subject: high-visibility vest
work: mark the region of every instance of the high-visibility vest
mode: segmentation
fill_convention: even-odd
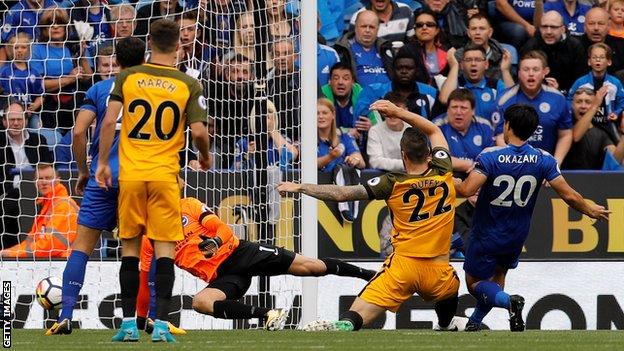
[[[24,258],[33,257],[68,257],[71,251],[71,244],[74,240],[76,236],[77,224],[77,219],[79,208],[78,204],[70,197],[67,190],[62,184],[58,183],[50,192],[37,199],[37,203],[41,209],[37,215],[26,239],[17,245],[2,251],[2,255],[6,257]]]

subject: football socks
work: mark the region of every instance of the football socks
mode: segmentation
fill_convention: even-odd
[[[157,319],[164,321],[168,321],[169,312],[169,308],[171,301],[172,291],[175,279],[174,272],[174,262],[172,258],[164,257],[156,259],[156,271],[155,282],[157,306],[157,312],[156,310]]]
[[[138,293],[140,276],[139,271],[139,257],[125,256],[127,257],[122,257],[122,261],[119,276],[121,291],[122,309],[124,318],[135,317],[136,301]]]
[[[223,300],[221,301],[215,301],[213,305],[213,317],[224,319],[239,319],[262,318],[271,310],[269,308],[259,307],[244,304],[234,300]]]
[[[89,256],[83,252],[77,250],[73,250],[69,257],[64,270],[63,275],[62,300],[62,310],[58,320],[59,321],[66,319],[72,320],[73,314],[73,310],[84,281],[86,266]]]

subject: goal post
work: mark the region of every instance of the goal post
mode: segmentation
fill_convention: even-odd
[[[301,183],[317,183],[317,121],[316,110],[317,90],[310,87],[316,87],[318,81],[317,72],[317,0],[306,0],[301,2],[301,75],[303,88],[301,92],[301,129],[307,132],[302,133],[301,148],[301,166],[302,170]],[[318,219],[317,202],[314,198],[302,195],[301,200],[302,215],[301,219],[302,237],[302,254],[311,257],[318,258]],[[317,307],[318,281],[315,277],[303,278],[302,287],[302,314],[300,324],[303,325],[316,319],[318,312]]]

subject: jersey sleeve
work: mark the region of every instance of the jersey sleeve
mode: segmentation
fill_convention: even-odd
[[[190,96],[186,107],[187,125],[196,122],[207,122],[207,100],[203,95],[203,91],[198,81],[194,80],[190,87]]]
[[[432,159],[430,162],[430,167],[437,169],[443,174],[450,172],[452,172],[452,164],[451,157],[449,152],[446,148],[440,147],[435,147],[432,151]]]
[[[127,69],[123,70],[116,76],[115,80],[114,87],[110,95],[111,100],[123,102],[124,101],[123,96],[123,84],[127,78],[129,74],[129,72]]]
[[[496,111],[493,113],[498,114],[499,118],[499,120],[496,126],[495,125],[495,130],[494,135],[496,136],[502,134],[503,134],[503,126],[505,121],[504,118],[504,113],[505,109],[504,106],[499,104],[497,107]]]
[[[492,165],[490,161],[490,158],[487,153],[481,152],[477,157],[475,161],[475,170],[482,174],[486,176],[490,175],[492,171]]]
[[[87,91],[81,107],[81,109],[87,110],[92,112],[97,113],[97,107],[96,103],[97,99],[96,95],[97,86],[99,85],[95,85],[90,88]]]
[[[560,104],[561,114],[560,112],[560,117],[557,122],[557,128],[558,130],[562,130],[571,129],[573,124],[571,114],[567,104],[565,98],[562,97]]]
[[[561,172],[557,163],[556,159],[552,156],[550,154],[546,153],[544,158],[542,162],[544,173],[544,179],[549,182],[560,176]]]
[[[385,200],[389,198],[393,190],[396,179],[394,174],[389,173],[384,175],[370,179],[364,185],[370,199]]]

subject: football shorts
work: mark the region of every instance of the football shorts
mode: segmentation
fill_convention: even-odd
[[[456,272],[449,263],[433,263],[428,259],[401,256],[394,253],[387,258],[382,268],[357,296],[367,302],[394,312],[398,310],[401,304],[407,300],[415,293],[426,301],[440,301],[457,294],[460,282]]]
[[[488,279],[494,276],[497,266],[507,270],[516,268],[518,264],[520,255],[522,251],[522,245],[517,250],[509,252],[488,250],[482,246],[478,240],[471,240],[466,251],[464,265],[464,271],[473,277],[484,280]]]
[[[118,214],[119,212],[119,238],[124,239],[130,239],[143,234],[149,238],[158,241],[179,241],[184,239],[180,205],[180,190],[177,182],[151,181],[120,181]]]
[[[295,253],[280,247],[241,240],[240,244],[224,262],[217,268],[217,278],[210,282],[208,287],[218,289],[224,292],[228,299],[238,299],[242,297],[248,289],[251,283],[251,277],[260,275],[271,276],[286,274],[295,258]]]
[[[105,190],[95,185],[87,185],[85,189],[78,216],[77,223],[83,226],[94,229],[111,231],[116,227],[117,223],[118,188],[112,188]]]

